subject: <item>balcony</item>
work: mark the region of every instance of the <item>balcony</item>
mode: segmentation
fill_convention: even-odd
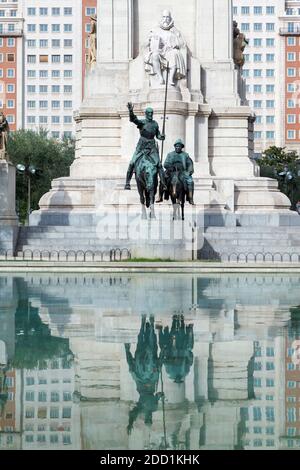
[[[14,28],[14,30],[11,30],[10,28],[3,26],[1,27],[0,28],[0,37],[22,37],[23,35],[23,28],[21,27]]]

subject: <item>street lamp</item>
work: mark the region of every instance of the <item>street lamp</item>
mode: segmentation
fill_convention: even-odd
[[[19,164],[16,167],[17,171],[19,174],[23,174],[27,179],[27,225],[29,225],[29,220],[31,209],[31,179],[33,176],[38,177],[42,176],[43,171],[31,165],[27,165]]]

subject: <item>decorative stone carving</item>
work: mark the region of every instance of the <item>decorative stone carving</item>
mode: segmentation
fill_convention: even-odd
[[[169,63],[170,75],[170,85],[175,86],[177,80],[180,80],[186,77],[186,68],[184,56],[184,49],[186,48],[186,44],[181,33],[174,25],[174,21],[169,10],[165,10],[162,15],[162,18],[158,27],[150,31],[146,45],[146,50],[144,58],[146,72],[151,75],[155,75],[159,78],[160,84],[165,84],[164,73]]]
[[[91,21],[90,25],[91,25],[90,35],[89,36],[90,40],[89,51],[89,55],[88,62],[90,66],[91,67],[95,65],[97,61],[97,15],[95,15],[90,17]]]
[[[239,31],[238,25],[236,21],[234,21],[233,24],[233,59],[235,64],[238,68],[242,68],[243,67],[245,62],[245,58],[243,53],[245,49],[248,44],[249,43],[244,34]]]
[[[9,125],[5,116],[2,111],[1,113],[0,111],[0,160],[8,160],[7,155],[7,145],[9,130]]]

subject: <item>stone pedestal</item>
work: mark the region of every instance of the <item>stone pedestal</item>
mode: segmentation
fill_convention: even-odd
[[[181,0],[173,0],[171,13],[176,27],[184,37],[187,47],[181,50],[188,72],[187,77],[168,89],[165,153],[172,151],[175,140],[180,137],[186,142],[186,150],[195,162],[195,185],[196,219],[204,220],[204,227],[234,225],[246,220],[252,225],[256,220],[257,211],[289,214],[290,202],[286,196],[279,192],[277,184],[274,180],[259,178],[259,169],[253,161],[253,117],[251,109],[246,105],[243,79],[234,66],[232,58],[232,17],[230,0],[200,0],[183,5]],[[150,105],[154,110],[154,117],[162,129],[164,108],[165,86],[158,83],[156,78],[145,73],[144,54],[145,42],[149,33],[159,22],[163,9],[171,6],[166,0],[154,0],[150,3],[146,0],[134,1],[115,0],[112,7],[111,0],[99,0],[98,8],[100,12],[97,67],[90,71],[86,81],[85,99],[75,117],[77,125],[76,142],[76,156],[70,170],[70,177],[53,181],[52,190],[41,198],[39,211],[31,215],[30,225],[89,225],[93,234],[97,233],[99,221],[116,213],[121,221],[128,211],[140,215],[139,197],[135,188],[129,196],[123,190],[128,164],[134,152],[139,135],[138,131],[128,118],[127,102],[132,101],[137,117],[142,118],[146,107]],[[130,239],[124,239],[124,245],[132,248],[136,254],[142,246],[151,256],[151,240],[147,238],[145,244],[134,247]],[[155,257],[170,256],[164,246],[164,239],[160,238],[154,251]],[[177,246],[171,237],[168,241],[172,253],[184,251],[185,239]],[[158,210],[160,221],[171,208],[166,207]],[[128,229],[120,223],[118,228],[124,233]],[[198,224],[198,232],[203,234],[203,228]],[[98,237],[100,248],[104,240]],[[243,212],[247,214],[247,218],[242,217]],[[178,258],[186,258],[186,253]],[[151,229],[156,230],[154,222]]]
[[[11,164],[4,160],[0,160],[0,165],[0,251],[13,251],[15,246],[18,230],[18,220],[15,209],[15,193],[16,189],[15,182],[15,167]]]

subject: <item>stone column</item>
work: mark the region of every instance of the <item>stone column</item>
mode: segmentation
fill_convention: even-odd
[[[18,220],[15,209],[15,193],[16,189],[15,182],[15,167],[10,163],[2,159],[0,162],[0,250],[7,250],[12,251],[14,248],[17,236],[18,226]]]

